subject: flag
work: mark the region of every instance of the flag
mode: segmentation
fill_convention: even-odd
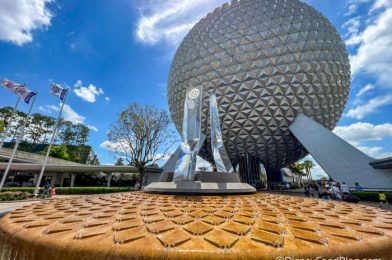
[[[66,95],[68,90],[65,88],[63,88],[59,85],[55,83],[53,83],[52,82],[51,87],[50,93],[55,96],[61,98],[59,99],[63,101]]]
[[[25,85],[15,83],[9,80],[5,79],[6,80],[3,80],[1,84],[7,89],[13,92],[18,95],[21,99],[23,99],[25,103],[29,104],[30,101],[32,97],[36,95],[36,93],[25,87]]]

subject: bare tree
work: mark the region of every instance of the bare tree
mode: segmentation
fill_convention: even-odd
[[[176,139],[176,135],[175,131],[171,126],[171,120],[167,112],[159,109],[154,106],[144,105],[133,103],[128,106],[127,109],[119,114],[117,119],[112,125],[108,133],[108,139],[115,147],[112,149],[117,156],[125,159],[131,165],[138,169],[140,186],[142,186],[146,168],[155,164],[155,162],[163,158],[167,152],[174,143]]]

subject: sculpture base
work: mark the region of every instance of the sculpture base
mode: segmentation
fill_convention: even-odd
[[[194,182],[154,182],[145,187],[144,191],[151,193],[177,194],[247,194],[256,192],[256,189],[250,185],[246,183],[234,182],[236,183],[224,183],[202,182],[196,181]]]

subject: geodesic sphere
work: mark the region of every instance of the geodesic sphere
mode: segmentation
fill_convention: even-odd
[[[169,108],[176,127],[181,132],[185,94],[188,87],[201,85],[203,87],[202,130],[207,136],[202,155],[211,160],[208,100],[210,93],[216,93],[223,138],[225,146],[233,164],[246,152],[258,157],[267,169],[281,168],[296,161],[305,155],[306,151],[289,131],[288,127],[293,121],[298,113],[302,112],[328,128],[333,129],[342,114],[348,96],[350,80],[349,60],[344,44],[334,26],[320,13],[308,5],[297,0],[242,0],[232,2],[216,9],[198,22],[182,41],[176,53],[171,67],[168,85]]]

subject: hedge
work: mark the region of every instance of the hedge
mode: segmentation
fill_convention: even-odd
[[[133,188],[127,187],[56,187],[56,193],[60,195],[64,195],[73,194],[77,195],[90,194],[114,193],[119,192],[128,192],[133,190]],[[34,188],[32,187],[6,187],[2,189],[4,190],[2,191],[14,191],[27,192],[32,194],[34,192]],[[42,192],[42,188],[41,187],[40,192]]]
[[[4,201],[21,200],[25,200],[32,197],[32,194],[31,194],[27,192],[19,192],[12,191],[14,192],[6,191],[8,192],[4,192],[0,193],[0,201]]]
[[[350,194],[351,194],[358,197],[361,201],[366,201],[379,202],[379,193],[381,192],[374,191],[364,191],[362,192],[350,192]],[[392,192],[382,192],[383,193],[387,196],[387,200],[392,203]]]

